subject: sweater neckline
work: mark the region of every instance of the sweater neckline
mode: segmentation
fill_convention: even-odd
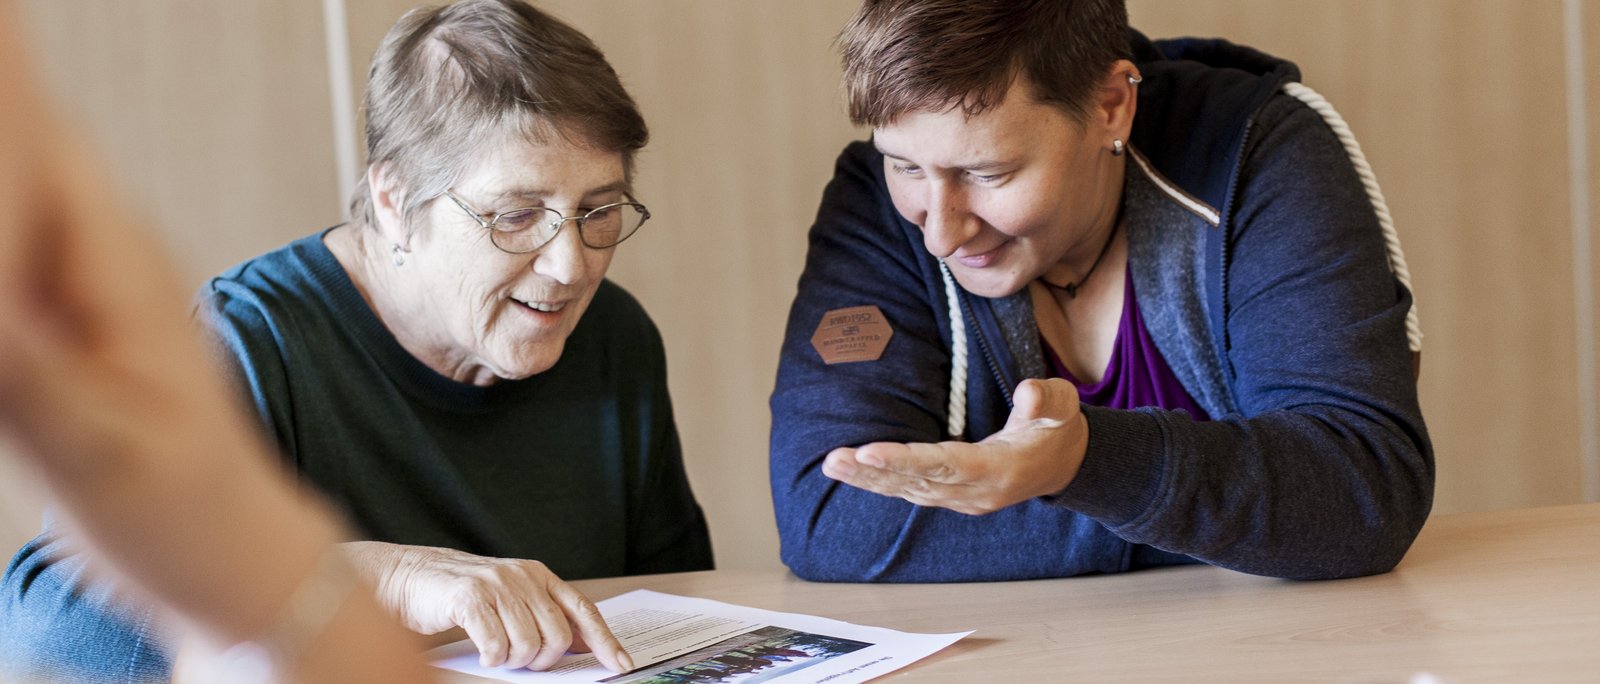
[[[347,224],[340,224],[301,239],[297,249],[310,275],[319,285],[329,308],[351,335],[410,396],[445,410],[466,412],[483,410],[504,398],[521,394],[540,383],[540,375],[521,380],[501,380],[487,387],[459,382],[436,371],[408,352],[367,303],[351,277],[324,241],[328,233]]]

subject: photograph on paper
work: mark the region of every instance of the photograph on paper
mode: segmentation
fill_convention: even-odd
[[[733,683],[756,684],[872,646],[868,643],[772,626],[768,626],[735,636],[713,645],[634,672],[600,680],[606,684],[729,684]]]

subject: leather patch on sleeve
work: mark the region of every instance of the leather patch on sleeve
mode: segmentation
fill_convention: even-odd
[[[831,310],[826,312],[823,316],[811,339],[812,345],[827,365],[832,364],[879,360],[894,332],[879,308],[871,305]]]

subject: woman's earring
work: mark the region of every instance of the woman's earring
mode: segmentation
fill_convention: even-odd
[[[1113,139],[1111,154],[1114,157],[1122,157],[1125,153],[1125,145],[1122,139]]]
[[[392,244],[392,259],[395,266],[403,266],[405,263],[405,259],[404,252],[398,244]]]
[[[1135,73],[1133,74],[1129,74],[1127,78],[1130,85],[1137,85],[1142,83],[1143,79],[1139,74]]]

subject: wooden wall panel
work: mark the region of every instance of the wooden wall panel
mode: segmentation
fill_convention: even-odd
[[[1384,189],[1407,252],[1425,335],[1420,395],[1439,459],[1437,512],[1574,502],[1580,500],[1573,269],[1571,255],[1561,0],[1353,0],[1338,3],[1205,0],[1130,0],[1133,22],[1151,35],[1221,35],[1297,61],[1308,83],[1329,98],[1353,127]]]
[[[171,244],[187,276],[196,284],[233,263],[335,222],[338,218],[321,6],[317,2],[224,3],[189,0],[86,4],[28,0],[22,2],[39,66],[65,111],[83,125],[125,184],[125,188]]]

